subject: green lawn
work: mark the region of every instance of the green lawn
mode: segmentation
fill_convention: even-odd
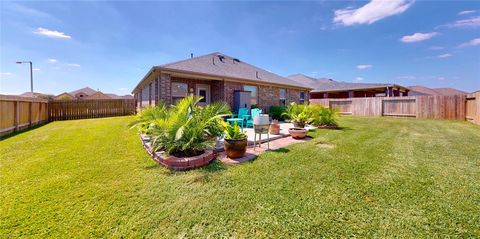
[[[342,130],[320,130],[311,133],[313,140],[262,155],[254,161],[235,166],[224,166],[217,162],[204,169],[173,173],[155,164],[146,154],[135,131],[127,128],[129,117],[54,122],[0,141],[0,237],[121,237],[277,237],[413,237],[442,237],[447,236],[480,237],[480,127],[466,122],[381,118],[341,117]]]

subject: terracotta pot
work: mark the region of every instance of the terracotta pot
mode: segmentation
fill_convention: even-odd
[[[293,120],[293,124],[295,128],[304,128],[305,127],[305,123],[304,122],[294,121]]]
[[[226,153],[229,158],[238,158],[243,157],[246,151],[247,147],[247,137],[243,138],[245,139],[224,139],[224,149]]]
[[[297,139],[301,139],[305,138],[307,134],[307,130],[304,128],[291,128],[290,127],[289,132],[292,137],[293,138]]]
[[[278,120],[273,120],[269,130],[270,134],[276,135],[280,134],[280,126],[278,122]]]

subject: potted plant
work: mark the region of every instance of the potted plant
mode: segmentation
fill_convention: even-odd
[[[224,149],[226,153],[229,158],[238,158],[243,157],[246,151],[247,147],[247,137],[245,133],[241,131],[239,126],[238,125],[236,121],[232,127],[229,123],[225,123]]]
[[[293,102],[285,109],[285,111],[282,115],[290,119],[294,125],[295,128],[304,128],[306,124],[310,122],[311,121],[310,116],[307,105],[301,104],[297,104]]]
[[[308,131],[304,128],[306,124],[311,122],[312,121],[311,112],[307,105],[303,104],[300,104],[292,103],[286,108],[285,113],[281,114],[289,118],[293,123],[294,127],[289,129],[289,132],[292,137],[298,139],[305,138]]]
[[[277,135],[280,134],[280,125],[278,121],[279,120],[273,119],[271,124],[269,128],[269,133],[273,135]]]
[[[305,138],[307,134],[307,130],[304,128],[290,128],[289,130],[289,134],[293,137],[292,138],[298,139],[302,139]]]

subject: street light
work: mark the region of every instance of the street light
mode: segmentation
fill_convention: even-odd
[[[33,91],[33,75],[32,62],[30,61],[18,61],[15,63],[20,64],[25,63],[29,63],[30,65],[30,77],[31,89],[32,97],[34,96]]]

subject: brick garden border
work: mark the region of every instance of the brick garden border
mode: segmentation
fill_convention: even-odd
[[[169,155],[171,156],[166,156],[160,152],[156,152],[152,150],[149,136],[140,135],[140,137],[143,147],[154,161],[172,170],[187,170],[191,169],[198,168],[208,165],[211,161],[215,159],[215,152],[212,150],[207,150],[202,154],[197,156],[181,158],[175,156]]]

